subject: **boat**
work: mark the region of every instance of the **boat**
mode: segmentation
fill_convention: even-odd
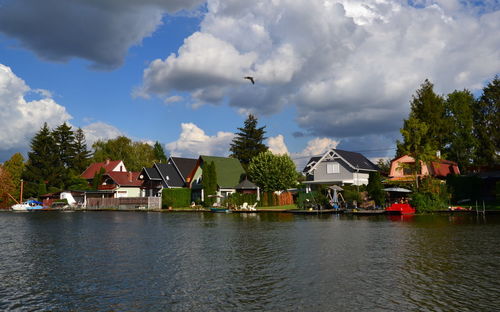
[[[13,205],[11,208],[14,211],[28,211],[41,210],[45,208],[44,206],[43,208],[43,203],[38,201],[32,200],[28,200],[22,203]]]
[[[224,213],[229,212],[231,211],[227,208],[221,208],[211,207],[210,210],[211,212],[218,213]]]
[[[388,188],[382,189],[389,193],[389,198],[394,200],[392,204],[388,207],[385,210],[387,214],[401,215],[408,214],[415,214],[415,208],[408,203],[408,198],[404,195],[411,192],[411,190],[406,189],[398,187],[391,187],[393,188]]]

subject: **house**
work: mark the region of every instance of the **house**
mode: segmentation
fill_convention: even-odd
[[[302,183],[308,185],[308,191],[311,184],[338,185],[350,184],[357,185],[368,184],[369,173],[374,172],[380,169],[362,154],[338,149],[331,149],[321,156],[311,158],[303,170],[307,180]]]
[[[452,161],[436,158],[437,159],[427,162],[428,163],[421,162],[420,172],[418,174],[419,177],[428,176],[439,178],[444,178],[450,174],[461,174],[457,163]],[[415,167],[415,159],[407,154],[391,161],[391,164],[389,176],[391,181],[398,181],[403,182],[416,180],[412,167]]]
[[[96,174],[103,172],[102,181],[101,185],[97,186],[99,191],[111,191],[114,198],[123,197],[141,197],[141,188],[143,181],[139,180],[139,172],[128,172],[122,160],[110,161],[112,160],[106,160],[105,162],[95,163],[91,164],[81,175],[81,177],[87,180],[91,184]]]
[[[205,156],[201,155],[198,160],[195,167],[187,178],[190,181],[189,186],[192,190],[193,200],[198,200],[205,201],[205,195],[203,191],[202,178],[203,180],[203,169],[205,164],[212,162],[215,164],[216,177],[217,181],[217,195],[224,197],[226,197],[230,194],[236,192],[236,188],[240,183],[245,175],[245,172],[238,159],[233,158],[210,156]]]
[[[193,171],[197,163],[197,159],[174,157],[170,157],[166,163],[156,163],[150,168],[143,168],[139,175],[139,180],[143,180],[142,192],[143,196],[161,196],[162,188],[177,188],[188,187],[189,180],[188,179],[189,174]]]

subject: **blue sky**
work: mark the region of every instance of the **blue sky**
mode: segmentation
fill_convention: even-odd
[[[477,93],[487,81],[500,71],[500,17],[498,1],[484,1],[473,4],[452,0],[403,2],[395,1],[326,0],[313,2],[298,0],[227,1],[175,0],[75,0],[71,1],[1,0],[0,5],[0,110],[0,162],[8,159],[13,152],[27,150],[31,138],[45,121],[54,126],[66,121],[85,130],[89,143],[123,134],[136,140],[160,141],[170,155],[194,157],[198,154],[227,155],[232,135],[242,124],[248,113],[257,114],[261,125],[266,125],[269,147],[277,153],[287,152],[296,160],[319,154],[331,147],[363,152],[369,158],[392,157],[399,129],[408,112],[411,95],[427,77],[434,83],[436,91],[443,94],[466,87]],[[257,84],[252,85],[241,77],[254,75]]]

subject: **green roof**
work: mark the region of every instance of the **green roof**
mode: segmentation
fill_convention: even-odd
[[[203,163],[213,162],[215,165],[217,180],[217,185],[221,188],[234,188],[239,184],[241,179],[245,172],[238,159],[232,158],[221,157],[211,156],[205,156],[201,156]]]

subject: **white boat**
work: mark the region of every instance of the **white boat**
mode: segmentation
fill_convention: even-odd
[[[26,211],[39,210],[45,208],[41,205],[43,205],[43,203],[33,200],[27,200],[27,201],[20,204],[16,204],[11,207],[12,210],[15,211]]]

